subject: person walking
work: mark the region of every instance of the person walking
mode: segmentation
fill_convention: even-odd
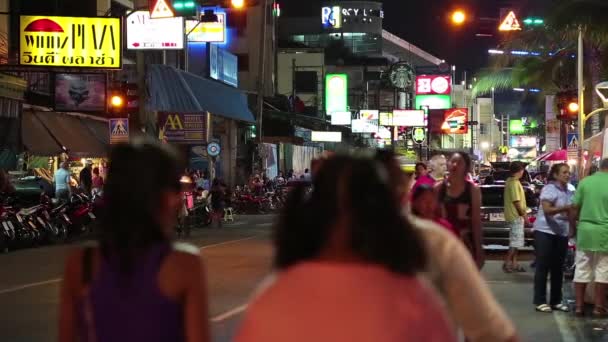
[[[92,186],[92,164],[93,164],[91,160],[86,160],[84,168],[80,171],[79,178],[80,186],[87,196],[91,196]]]
[[[100,174],[100,169],[96,166],[94,169],[93,167],[92,187],[92,194],[98,194],[102,193],[104,184],[104,180],[102,176]]]
[[[449,176],[444,181],[436,185],[435,188],[439,197],[441,216],[449,222],[457,232],[463,242],[470,252],[480,269],[482,268],[485,262],[485,257],[482,244],[481,217],[480,211],[481,205],[481,191],[475,184],[467,180],[472,164],[470,157],[467,153],[461,152],[457,152],[452,155],[448,163]]]
[[[608,313],[606,306],[606,289],[608,281],[608,157],[600,162],[600,170],[593,175],[584,178],[580,182],[573,199],[573,209],[570,226],[577,229],[571,229],[572,236],[576,236],[577,244],[577,250],[575,258],[575,274],[574,278],[576,302],[575,315],[583,316],[584,301],[586,285],[593,281],[595,288],[594,298],[595,304],[593,315],[597,317],[606,317]],[[574,221],[578,216],[578,224]]]
[[[253,299],[235,338],[235,342],[333,342],[346,341],[350,342],[455,341],[455,335],[434,292],[415,276],[426,266],[426,254],[419,236],[400,212],[400,205],[394,199],[386,175],[381,166],[369,159],[346,156],[333,156],[324,162],[312,179],[313,189],[309,196],[304,185],[298,185],[292,191],[276,227],[274,265],[279,270],[274,280]]]
[[[212,217],[212,221],[216,221],[218,228],[222,228],[222,222],[224,214],[225,202],[225,187],[223,186],[218,178],[213,180],[211,189],[210,193],[211,197]]]
[[[562,303],[563,268],[567,251],[569,228],[568,215],[571,207],[573,192],[568,189],[570,177],[570,169],[567,163],[559,163],[552,166],[549,172],[548,183],[543,188],[540,195],[540,206],[534,226],[534,234],[536,261],[534,283],[534,303],[536,311],[543,312],[560,311],[569,312],[568,306]],[[550,301],[547,303],[547,278],[550,273],[551,285]]]
[[[69,164],[66,160],[60,164],[60,168],[56,170],[54,175],[55,191],[55,198],[66,202],[70,200],[71,194],[71,175],[69,169]]]
[[[509,248],[503,264],[503,271],[508,273],[517,272],[525,272],[525,269],[518,262],[518,250],[524,247],[524,227],[530,223],[527,214],[527,204],[524,190],[520,180],[523,176],[525,170],[525,166],[522,162],[515,161],[510,164],[510,177],[505,181],[504,198],[504,216],[510,231],[509,236]]]
[[[68,256],[60,292],[59,335],[58,342],[84,341],[95,342],[145,341],[150,342],[210,342],[207,304],[206,275],[198,247],[172,243],[177,211],[181,203],[180,167],[176,155],[166,147],[155,142],[137,141],[131,144],[117,145],[110,154],[110,167],[105,188],[106,205],[101,218],[98,246],[77,249]]]

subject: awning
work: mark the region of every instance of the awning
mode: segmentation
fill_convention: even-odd
[[[107,121],[104,121],[92,119],[80,118],[82,123],[88,130],[93,136],[95,138],[102,144],[106,146],[110,145],[109,134],[109,125]]]
[[[63,151],[60,145],[36,116],[34,112],[28,111],[23,111],[21,128],[22,132],[22,140],[26,150],[32,154],[42,156],[52,156],[60,154]]]
[[[148,66],[147,84],[150,97],[148,105],[150,110],[181,113],[197,113],[208,112],[231,119],[248,122],[255,122],[254,117],[248,107],[246,96],[242,91],[169,66],[153,64]]]
[[[34,115],[38,118],[43,125],[58,142],[66,149],[68,154],[73,157],[102,157],[107,155],[107,146],[100,142],[83,123],[84,120],[95,120],[93,119],[86,119],[82,117],[65,113],[53,112],[36,112]]]

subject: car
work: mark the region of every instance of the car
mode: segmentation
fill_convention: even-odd
[[[494,245],[509,246],[509,229],[504,217],[504,183],[499,184],[481,185],[480,187],[482,198],[481,212],[483,245]],[[535,221],[537,210],[538,212],[538,196],[533,187],[525,184],[524,189],[526,196],[526,200],[529,210],[529,215],[531,223]],[[533,245],[533,233],[531,227],[525,227],[525,246]]]

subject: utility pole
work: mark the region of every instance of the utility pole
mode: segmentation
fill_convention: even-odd
[[[257,103],[258,115],[257,119],[258,137],[260,144],[263,140],[263,116],[264,94],[265,87],[266,45],[266,26],[268,11],[268,0],[262,0],[260,6],[261,4],[260,42],[259,47],[260,45],[258,72],[258,94]]]

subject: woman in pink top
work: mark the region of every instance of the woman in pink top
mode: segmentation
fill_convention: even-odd
[[[459,238],[459,234],[452,224],[438,214],[438,207],[439,205],[437,196],[432,185],[423,184],[414,188],[412,194],[412,201],[411,206],[412,214],[427,220],[433,221],[451,232]]]
[[[303,187],[294,188],[276,227],[274,263],[279,272],[276,280],[251,303],[235,340],[239,342],[305,342],[430,341],[455,341],[455,335],[434,292],[415,275],[426,266],[426,255],[419,235],[401,214],[399,204],[393,201],[386,170],[372,160],[345,156],[334,156],[324,162],[314,177],[312,194],[308,195]]]

